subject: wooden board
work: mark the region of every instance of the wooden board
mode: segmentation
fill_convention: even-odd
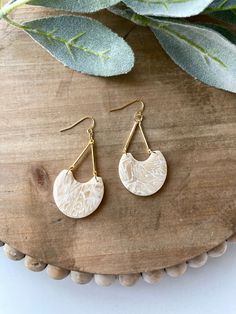
[[[207,251],[231,236],[236,230],[236,112],[235,95],[208,87],[194,80],[175,65],[163,51],[148,29],[137,27],[133,28],[133,24],[107,13],[102,13],[97,16],[123,37],[130,31],[127,40],[135,51],[136,63],[134,70],[129,75],[106,79],[82,75],[62,66],[24,34],[1,23],[0,38],[1,93],[0,154],[1,167],[0,178],[0,239],[23,252],[45,262],[70,269],[104,274],[132,273],[152,270],[174,265]],[[81,220],[75,220],[65,217],[55,206],[52,195],[52,184],[59,171],[69,166],[79,154],[86,142],[86,123],[61,135],[58,130],[87,114],[96,117],[96,150],[98,169],[105,182],[105,197],[99,209],[93,215]],[[149,198],[137,197],[127,192],[120,182],[117,171],[122,148],[131,128],[135,106],[116,113],[109,113],[110,108],[119,106],[136,98],[142,98],[146,104],[144,128],[153,149],[161,149],[168,162],[168,180],[159,193]],[[51,13],[37,8],[20,10],[15,17],[21,19],[43,16]],[[141,138],[137,134],[130,149],[139,160],[147,158]],[[78,178],[84,181],[91,177],[91,162],[89,155],[77,172]]]

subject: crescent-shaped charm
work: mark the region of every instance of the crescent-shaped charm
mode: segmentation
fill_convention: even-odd
[[[128,191],[136,195],[141,196],[148,196],[153,194],[157,192],[163,185],[166,179],[167,175],[167,164],[165,159],[163,155],[160,151],[154,151],[150,154],[149,158],[144,161],[139,161],[135,159],[131,153],[124,153],[121,158],[119,164],[119,174],[121,181]]]
[[[98,207],[103,199],[104,191],[104,186],[102,178],[94,176],[87,182],[81,183],[76,180],[75,179],[71,170],[62,170],[58,175],[55,180],[53,188],[53,194],[55,202],[60,211],[67,216],[73,218],[82,218],[87,216],[94,212]]]

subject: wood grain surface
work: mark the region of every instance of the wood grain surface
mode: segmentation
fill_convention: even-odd
[[[106,274],[120,274],[146,272],[177,264],[194,257],[216,246],[236,232],[236,110],[235,95],[206,86],[190,77],[174,64],[163,51],[150,31],[107,13],[101,13],[96,16],[128,40],[136,55],[135,69],[127,75],[108,79],[82,75],[62,66],[30,39],[27,35],[0,22],[0,100],[1,108],[0,131],[0,239],[24,253],[47,263],[69,269]],[[52,185],[57,174],[73,162],[87,142],[86,128],[89,123],[85,122],[76,128],[63,134],[58,131],[85,115],[93,115],[96,119],[96,151],[98,172],[105,182],[105,197],[99,209],[89,217],[79,220],[68,219],[57,209],[52,196]],[[163,188],[155,195],[145,198],[135,196],[128,192],[120,182],[117,169],[123,145],[132,125],[135,105],[123,111],[110,113],[110,109],[121,105],[140,97],[146,102],[144,128],[152,148],[161,150],[168,162],[168,178]],[[15,19],[22,20],[51,14],[53,11],[36,8],[20,9],[15,15]],[[138,160],[147,158],[141,136],[137,134],[129,150]],[[77,170],[77,178],[83,182],[92,176],[91,159],[89,155]]]

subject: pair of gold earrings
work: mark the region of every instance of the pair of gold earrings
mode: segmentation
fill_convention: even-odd
[[[89,138],[88,144],[68,170],[62,170],[56,178],[53,187],[53,194],[55,202],[60,211],[70,218],[82,218],[87,216],[94,212],[99,207],[104,195],[104,186],[102,178],[97,175],[94,151],[94,143],[95,145],[94,135],[95,121],[93,117],[87,116],[67,128],[60,130],[63,132],[73,128],[84,120],[89,119],[92,121],[92,125],[87,131]],[[153,151],[149,146],[142,127],[143,115],[145,106],[142,100],[136,100],[119,108],[112,109],[111,111],[115,111],[123,109],[128,106],[137,102],[141,104],[140,110],[135,113],[133,126],[126,142],[124,146],[118,168],[120,180],[127,190],[136,195],[141,196],[148,196],[157,192],[165,182],[167,174],[167,163],[162,153],[158,150]],[[79,162],[89,148],[91,149],[93,172],[93,176],[87,183],[81,183],[75,180],[73,173]],[[146,146],[149,157],[144,161],[139,161],[135,159],[131,153],[127,153],[130,143],[137,128],[139,127]]]

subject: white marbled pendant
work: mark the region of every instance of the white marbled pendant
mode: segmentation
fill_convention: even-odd
[[[72,171],[68,170],[62,170],[58,175],[55,180],[53,188],[53,194],[55,202],[60,211],[67,216],[73,218],[82,218],[87,216],[94,212],[98,207],[103,199],[104,191],[104,186],[103,181],[101,177],[92,177],[88,182],[82,183],[78,182],[74,177]]]
[[[119,164],[119,174],[121,181],[128,191],[136,195],[143,196],[148,196],[153,194],[157,192],[163,185],[166,179],[167,173],[167,164],[165,159],[163,155],[160,151],[155,151],[150,154],[149,158],[144,161],[139,161],[135,159],[131,153],[124,153],[121,158]]]

